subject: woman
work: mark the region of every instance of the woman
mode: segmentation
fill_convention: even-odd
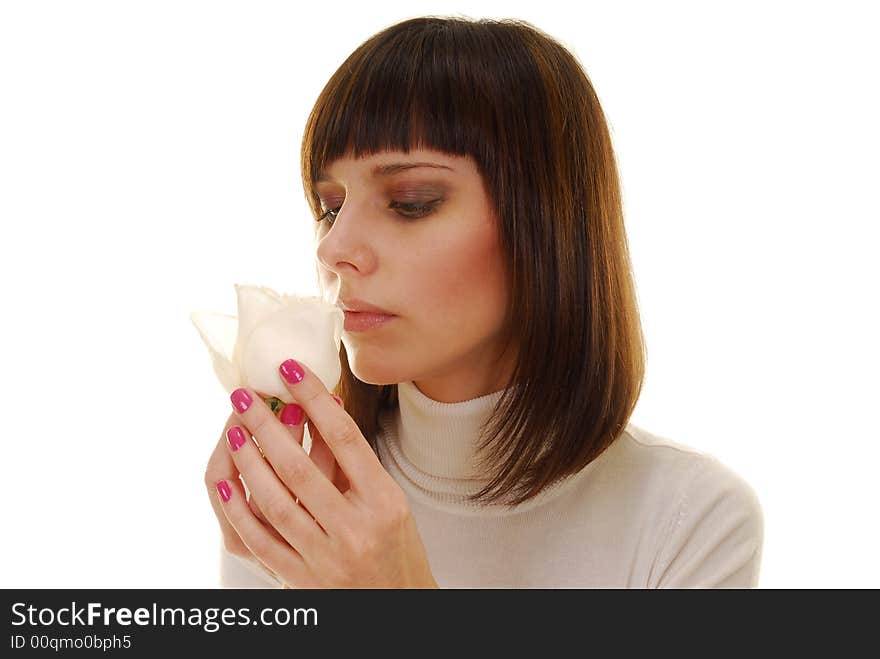
[[[394,24],[363,43],[333,75],[318,99],[305,128],[301,157],[304,189],[316,218],[317,271],[323,293],[347,309],[338,405],[306,365],[292,360],[279,367],[295,400],[276,420],[254,392],[241,388],[232,395],[234,408],[204,478],[224,537],[223,582],[226,586],[365,587],[756,587],[763,540],[763,516],[757,496],[745,481],[710,455],[649,433],[629,423],[644,377],[644,347],[624,227],[619,181],[607,123],[589,79],[570,51],[526,22],[423,17]],[[362,329],[369,309],[385,312],[376,326]],[[310,457],[301,448],[305,419],[313,442]]]

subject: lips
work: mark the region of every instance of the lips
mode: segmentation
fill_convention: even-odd
[[[361,332],[377,328],[393,321],[397,316],[370,312],[361,312],[345,311],[344,330],[351,332]]]
[[[375,314],[388,315],[396,315],[389,311],[377,306],[355,298],[340,298],[336,304],[346,312]]]

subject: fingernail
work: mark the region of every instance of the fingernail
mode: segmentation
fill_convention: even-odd
[[[299,425],[302,421],[304,417],[304,410],[298,405],[293,403],[285,406],[280,413],[280,420],[283,424],[290,425]]]
[[[301,382],[305,378],[305,373],[301,366],[293,359],[288,359],[281,364],[279,368],[282,375],[288,383],[293,384]]]
[[[225,480],[221,480],[216,486],[219,493],[221,497],[224,502],[228,502],[232,495],[231,489],[229,485]]]
[[[252,403],[252,399],[248,392],[243,388],[239,388],[232,393],[230,397],[233,405],[237,411],[241,413],[247,410]]]
[[[342,407],[344,408],[344,406],[343,402],[341,398],[335,395],[332,395],[333,399]]]
[[[245,444],[246,440],[245,436],[241,429],[237,426],[230,427],[226,434],[229,445],[232,451],[236,451]]]

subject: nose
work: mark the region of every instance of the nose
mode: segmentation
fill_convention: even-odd
[[[339,275],[355,273],[368,274],[375,266],[375,251],[371,243],[375,236],[371,238],[368,218],[363,206],[348,198],[340,209],[331,226],[325,218],[323,228],[319,228],[320,236],[316,252],[319,267]]]

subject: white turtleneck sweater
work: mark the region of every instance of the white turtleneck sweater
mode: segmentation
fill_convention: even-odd
[[[428,556],[434,578],[441,588],[750,588],[758,585],[763,539],[763,511],[754,490],[741,477],[709,454],[649,433],[631,424],[603,454],[578,472],[511,510],[501,505],[478,505],[466,501],[466,494],[477,492],[489,480],[473,472],[478,433],[503,391],[458,403],[441,403],[428,398],[411,381],[398,384],[399,410],[381,417],[378,445],[380,461],[406,494]],[[221,550],[221,586],[280,588],[274,576],[253,564]]]

